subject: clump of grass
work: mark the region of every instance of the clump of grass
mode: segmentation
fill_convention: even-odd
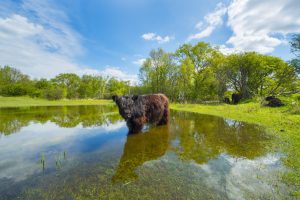
[[[58,170],[62,168],[63,160],[66,160],[66,151],[65,151],[61,153],[58,153],[58,154],[55,159],[56,170],[57,168]]]
[[[40,163],[41,161],[42,168],[44,172],[45,169],[45,160],[44,153],[42,153]]]

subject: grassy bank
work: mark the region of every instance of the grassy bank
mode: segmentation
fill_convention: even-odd
[[[17,107],[36,106],[54,106],[73,105],[99,105],[110,104],[114,103],[110,100],[94,100],[90,99],[86,100],[61,100],[51,101],[44,99],[40,99],[36,98],[36,99],[28,97],[0,97],[0,107]]]
[[[171,108],[175,110],[187,111],[213,115],[256,124],[266,127],[267,131],[276,136],[274,147],[277,150],[285,153],[287,155],[283,159],[284,164],[290,169],[288,173],[284,174],[282,177],[285,182],[293,188],[292,196],[293,195],[300,197],[300,114],[295,114],[295,105],[289,105],[278,108],[271,108],[263,106],[259,103],[251,102],[237,105],[229,105],[225,104],[221,105],[210,105],[188,104],[172,104]]]

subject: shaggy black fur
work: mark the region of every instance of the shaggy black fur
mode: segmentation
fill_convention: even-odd
[[[232,96],[232,104],[238,104],[242,98],[241,94],[233,93]]]
[[[124,118],[127,123],[128,128],[130,133],[134,133],[138,132],[143,128],[144,124],[148,122],[152,123],[156,125],[162,125],[168,123],[169,115],[169,103],[168,99],[165,95],[161,94],[154,94],[150,95],[135,95],[123,96],[119,97],[115,95],[112,98],[118,106],[120,115]]]

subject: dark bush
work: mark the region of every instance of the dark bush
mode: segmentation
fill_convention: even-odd
[[[229,97],[225,97],[224,99],[224,103],[229,104],[230,104],[230,100]]]

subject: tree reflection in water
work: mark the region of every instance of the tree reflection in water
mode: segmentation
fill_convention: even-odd
[[[60,127],[66,127],[68,128],[75,127],[80,124],[84,127],[96,126],[100,126],[106,124],[113,123],[121,119],[119,115],[117,114],[117,110],[115,106],[62,106],[56,107],[53,106],[49,107],[35,107],[13,108],[0,108],[0,134],[9,135],[20,131],[21,128],[27,126],[32,122],[39,123],[43,124],[49,121],[54,123]]]
[[[259,126],[212,116],[195,114],[196,113],[178,112],[172,112],[171,131],[174,140],[178,140],[180,144],[175,149],[181,159],[186,160],[193,160],[200,164],[206,163],[208,161],[217,157],[222,153],[225,153],[233,157],[253,159],[266,153],[268,144],[271,139],[269,135],[265,133],[265,129]]]

